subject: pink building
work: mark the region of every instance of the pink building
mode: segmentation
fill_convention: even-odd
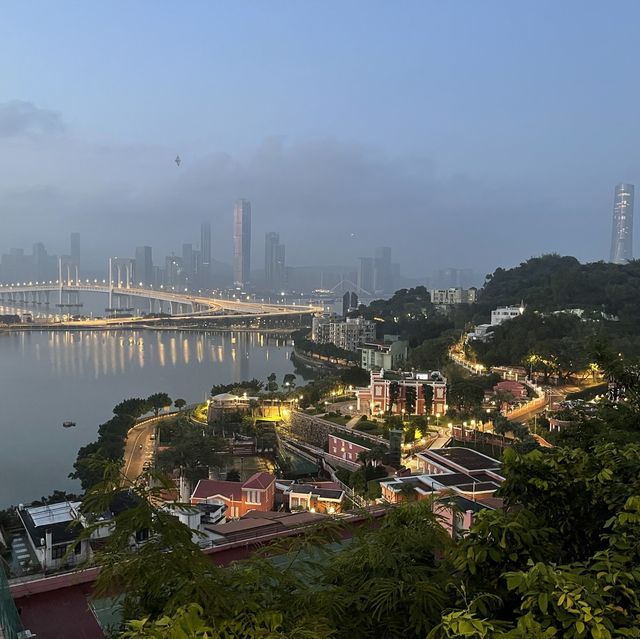
[[[205,479],[199,481],[191,497],[191,504],[207,503],[212,504],[224,504],[227,508],[226,513],[229,518],[238,518],[253,510],[262,511],[269,511],[273,509],[275,496],[275,486],[276,480],[274,476],[265,472],[257,472],[245,482],[222,481]]]
[[[515,399],[526,399],[528,395],[526,386],[516,381],[509,380],[505,380],[500,382],[493,387],[494,392],[510,393]]]
[[[369,451],[372,448],[357,444],[332,434],[329,434],[328,439],[328,454],[338,457],[349,462],[360,463],[358,457],[361,452]]]
[[[356,390],[358,411],[374,414],[383,413],[424,415],[428,413],[432,415],[444,415],[446,411],[446,394],[447,380],[439,371],[427,372],[405,372],[387,371],[383,369],[378,372],[372,372],[369,388],[364,388]],[[431,395],[431,404],[430,409],[426,404],[425,392]]]

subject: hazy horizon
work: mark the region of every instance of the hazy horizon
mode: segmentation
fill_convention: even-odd
[[[451,266],[487,273],[553,251],[591,262],[608,258],[614,187],[619,182],[635,183],[640,173],[636,119],[635,31],[640,5],[628,1],[605,5],[545,2],[461,4],[356,2],[347,3],[213,4],[198,1],[182,7],[145,1],[134,4],[6,3],[0,28],[0,178],[1,252],[43,241],[51,252],[67,252],[69,231],[81,232],[83,260],[87,268],[102,268],[108,255],[132,255],[136,245],[152,245],[156,262],[188,242],[198,245],[201,220],[212,222],[214,259],[230,263],[233,203],[242,196],[253,203],[253,268],[260,268],[265,232],[277,231],[286,246],[288,265],[349,264],[387,244],[406,275],[417,277]]]

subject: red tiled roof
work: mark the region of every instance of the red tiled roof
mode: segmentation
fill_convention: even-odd
[[[198,481],[198,483],[192,495],[192,499],[205,499],[217,497],[223,497],[229,500],[237,501],[241,501],[242,497],[242,486],[239,482],[203,479]]]
[[[269,473],[265,472],[258,472],[253,475],[243,484],[242,483],[242,488],[251,489],[266,489],[275,482],[275,477]]]

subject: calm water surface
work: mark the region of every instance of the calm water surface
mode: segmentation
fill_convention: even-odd
[[[257,377],[264,381],[271,372],[276,372],[279,382],[285,373],[293,372],[290,342],[282,337],[258,333],[191,333],[176,331],[125,331],[47,332],[0,333],[0,509],[12,504],[31,501],[56,489],[79,490],[79,483],[67,479],[79,447],[97,438],[97,427],[111,417],[113,406],[123,399],[164,391],[174,398],[182,397],[190,403],[204,400],[212,385]],[[63,429],[62,423],[67,420],[77,422],[77,428]]]

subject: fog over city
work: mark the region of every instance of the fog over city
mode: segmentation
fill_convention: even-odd
[[[158,256],[179,250],[183,242],[198,243],[200,222],[211,222],[214,259],[230,263],[233,203],[241,197],[251,200],[254,260],[262,260],[264,232],[277,231],[287,247],[287,265],[351,264],[380,244],[390,246],[405,275],[419,278],[436,269],[453,266],[485,273],[549,251],[573,255],[585,261],[608,259],[614,185],[640,176],[634,34],[640,7],[634,2],[616,2],[617,10],[575,2],[506,3],[488,15],[483,4],[435,5],[420,2],[404,3],[401,12],[393,4],[369,2],[282,5],[266,4],[230,8],[219,4],[195,3],[181,15],[164,3],[116,3],[90,8],[63,3],[16,3],[5,8],[0,29],[0,252],[42,241],[53,254],[66,252],[70,230],[82,233],[84,266],[103,269],[108,255],[132,255],[137,245],[152,245]]]

